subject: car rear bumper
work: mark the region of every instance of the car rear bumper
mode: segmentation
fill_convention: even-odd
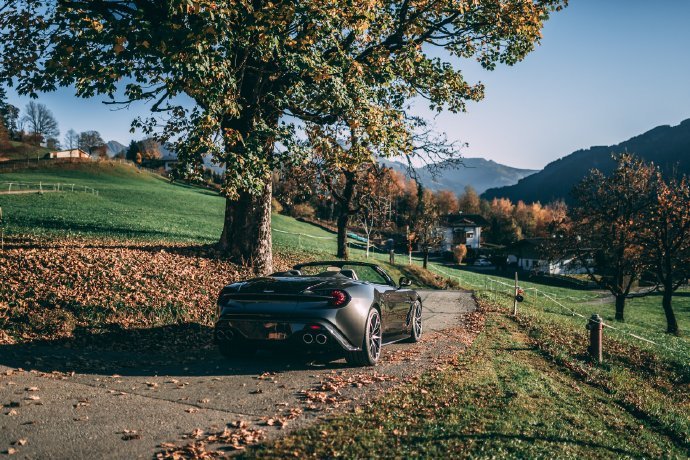
[[[359,351],[359,347],[353,345],[339,329],[328,321],[321,318],[260,318],[242,315],[236,316],[223,316],[216,323],[214,330],[214,342],[226,344],[236,342],[252,343],[259,347],[283,347],[287,346],[314,352],[325,352],[337,350],[346,351]]]

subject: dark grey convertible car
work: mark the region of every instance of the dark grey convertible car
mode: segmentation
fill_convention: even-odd
[[[305,351],[344,356],[349,363],[355,365],[374,365],[379,359],[382,345],[406,339],[418,341],[422,333],[422,302],[417,292],[409,288],[411,281],[402,276],[397,285],[384,270],[375,264],[346,261],[326,261],[298,264],[291,270],[228,285],[221,291],[218,301],[218,319],[215,326],[214,338],[221,352],[227,356],[240,356],[255,352],[257,348],[290,346]]]

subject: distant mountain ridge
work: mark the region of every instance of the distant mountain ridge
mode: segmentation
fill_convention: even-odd
[[[652,161],[666,172],[675,171],[680,174],[690,174],[690,118],[675,126],[665,125],[654,128],[619,144],[611,146],[595,146],[585,150],[580,150],[550,163],[541,171],[523,178],[513,185],[489,189],[482,196],[488,199],[504,197],[514,202],[521,200],[528,203],[539,201],[545,203],[560,199],[568,202],[572,201],[571,191],[594,167],[607,174],[613,170],[615,163],[611,157],[612,153],[633,153],[648,161]]]
[[[421,182],[424,186],[433,190],[451,190],[457,193],[462,193],[466,185],[472,186],[479,194],[490,188],[515,184],[521,179],[537,172],[537,170],[521,169],[508,166],[482,158],[463,158],[461,166],[441,168],[437,177],[433,176],[428,166],[415,168]],[[401,172],[407,172],[407,166],[400,162],[387,160],[378,160],[383,164]]]
[[[111,140],[106,143],[107,150],[106,152],[109,157],[113,157],[115,156],[126,149],[126,146],[125,146],[117,141]]]

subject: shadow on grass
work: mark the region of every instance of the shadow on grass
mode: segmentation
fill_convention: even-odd
[[[227,259],[217,248],[217,243],[199,244],[184,241],[176,242],[163,242],[155,241],[150,237],[157,236],[162,240],[168,234],[152,231],[123,231],[119,235],[117,229],[108,233],[104,232],[101,236],[113,238],[109,240],[105,239],[102,241],[90,239],[82,239],[82,236],[76,236],[72,239],[63,239],[51,238],[42,240],[33,235],[28,237],[12,236],[5,239],[4,249],[56,249],[74,247],[82,249],[120,249],[135,250],[152,253],[163,251],[173,254],[192,257],[199,257],[213,259]],[[131,240],[119,240],[122,236],[132,238]],[[136,238],[145,238],[140,240]]]
[[[127,227],[123,226],[116,226],[111,223],[97,223],[93,222],[83,223],[71,222],[67,223],[63,220],[46,218],[24,218],[18,222],[14,222],[15,226],[38,229],[45,231],[46,235],[64,238],[66,232],[68,237],[73,236],[82,237],[87,236],[91,237],[116,238],[126,238],[148,240],[161,240],[174,238],[180,240],[199,240],[201,236],[186,234],[172,234],[169,232],[148,229]],[[75,235],[69,235],[70,232]]]
[[[599,449],[620,455],[635,457],[639,455],[639,452],[634,452],[619,448],[608,446],[604,444],[565,437],[547,436],[533,436],[525,434],[514,434],[506,433],[486,432],[488,433],[468,434],[452,434],[440,436],[428,437],[413,437],[411,441],[414,443],[420,443],[428,442],[435,443],[442,441],[457,439],[458,440],[472,440],[487,441],[500,440],[505,441],[516,440],[522,442],[527,442],[532,444],[541,442],[559,444],[571,444],[590,449]]]
[[[169,375],[180,376],[203,376],[254,375],[266,372],[322,368],[336,369],[345,367],[344,363],[332,362],[333,357],[320,357],[298,352],[288,347],[283,346],[274,350],[261,350],[256,354],[232,359],[221,356],[212,342],[213,328],[195,322],[144,329],[123,329],[117,325],[95,329],[75,329],[73,338],[35,341],[27,344],[10,344],[0,345],[0,365],[49,373],[54,372],[102,375],[145,376]]]

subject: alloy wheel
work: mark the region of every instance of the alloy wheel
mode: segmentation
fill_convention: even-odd
[[[381,324],[380,317],[378,312],[374,311],[370,317],[369,328],[369,350],[370,354],[374,361],[378,360],[380,354],[382,338],[381,333]]]
[[[422,320],[422,306],[420,302],[417,302],[415,307],[414,318],[414,322],[413,326],[415,330],[416,337],[421,336],[423,327]]]

